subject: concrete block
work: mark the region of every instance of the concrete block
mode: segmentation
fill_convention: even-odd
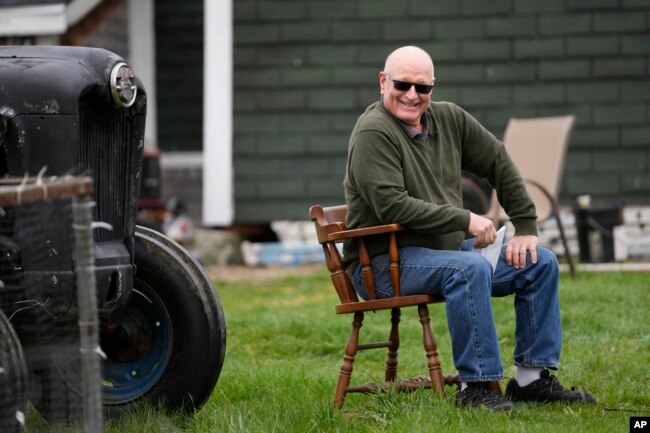
[[[626,206],[623,210],[623,221],[625,225],[634,226],[646,227],[650,227],[650,207],[646,206]]]
[[[318,243],[315,227],[313,222],[307,220],[303,221],[285,220],[277,220],[271,222],[271,227],[277,236],[279,241],[284,242],[294,242],[296,243],[305,242]]]
[[[206,266],[211,265],[228,265],[243,264],[243,259],[241,252],[241,244],[244,239],[242,235],[228,230],[206,229],[196,229],[194,243],[190,248],[194,253]]]

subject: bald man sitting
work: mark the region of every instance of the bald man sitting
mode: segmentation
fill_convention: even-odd
[[[359,118],[351,134],[344,185],[349,229],[392,223],[401,223],[407,229],[398,235],[402,295],[429,294],[445,298],[454,362],[462,384],[455,398],[460,407],[486,407],[495,411],[512,409],[512,402],[596,402],[592,394],[565,389],[549,371],[558,369],[562,340],[558,295],[559,272],[555,254],[538,245],[535,207],[527,193],[517,168],[509,157],[502,143],[469,114],[452,103],[431,101],[435,78],[432,58],[423,50],[412,45],[396,49],[387,57],[383,71],[378,72],[380,100],[369,106]],[[485,179],[496,189],[499,200],[515,228],[515,234],[502,249],[495,270],[483,256],[471,251],[473,247],[484,247],[496,241],[496,231],[492,221],[462,208],[461,169]],[[487,384],[504,377],[490,298],[514,295],[516,318],[514,362],[517,367],[516,377],[507,384],[505,398],[495,393]],[[379,298],[392,296],[386,241],[367,240]],[[358,260],[356,240],[344,243],[345,262],[355,289],[366,300],[367,294]]]

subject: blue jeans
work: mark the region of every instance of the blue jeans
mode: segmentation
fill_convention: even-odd
[[[514,361],[516,365],[556,369],[559,364],[562,334],[560,321],[558,291],[559,274],[556,255],[543,247],[537,247],[538,262],[533,265],[530,261],[530,254],[525,268],[516,269],[506,263],[504,245],[495,272],[487,260],[479,254],[470,252],[472,239],[464,242],[459,251],[436,250],[419,247],[405,247],[400,249],[401,295],[430,294],[444,297],[446,301],[446,314],[451,338],[454,363],[462,382],[499,380],[504,378],[490,296],[501,297],[513,294],[516,318]],[[376,278],[377,298],[391,297],[392,287],[390,281],[388,255],[373,256],[372,265]],[[367,300],[367,294],[359,265],[351,277],[353,285],[361,297]]]

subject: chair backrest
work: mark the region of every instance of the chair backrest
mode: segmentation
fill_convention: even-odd
[[[528,182],[527,189],[536,207],[539,220],[546,219],[551,213],[553,205],[539,188],[530,187],[530,183],[535,183],[543,187],[554,201],[558,199],[567,147],[575,120],[575,115],[524,119],[510,119],[505,132],[503,141],[509,154],[518,168],[524,180]],[[494,220],[505,219],[505,214],[494,195],[492,201],[492,207],[490,213]]]
[[[330,272],[332,281],[341,303],[345,304],[359,301],[357,294],[353,287],[349,277],[345,269],[343,262],[335,241],[331,241],[328,236],[332,233],[343,231],[347,229],[346,224],[347,205],[343,205],[328,207],[324,207],[319,205],[315,205],[310,208],[309,213],[310,220],[314,221],[318,240],[322,246],[325,257],[327,267]]]

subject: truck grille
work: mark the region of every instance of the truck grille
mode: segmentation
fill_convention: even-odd
[[[112,226],[113,230],[95,230],[95,242],[108,242],[130,238],[133,234],[136,211],[138,187],[136,180],[138,169],[137,150],[140,143],[134,142],[134,117],[126,110],[109,110],[98,112],[86,104],[80,111],[81,144],[77,163],[93,178],[95,185],[96,212],[95,221],[105,222]]]

